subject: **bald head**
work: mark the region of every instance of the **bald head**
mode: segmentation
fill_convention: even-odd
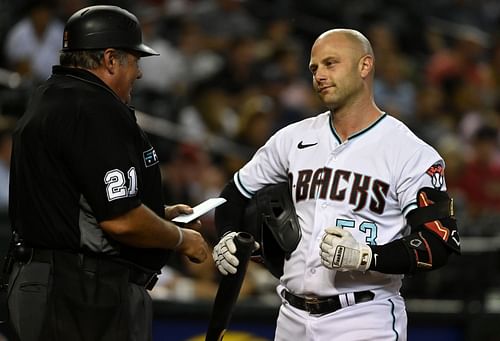
[[[374,55],[372,47],[369,41],[363,34],[356,30],[350,29],[338,28],[340,29],[332,29],[324,32],[316,39],[315,44],[322,40],[329,40],[330,38],[341,37],[345,38],[347,40],[352,44],[352,48],[358,52],[360,56],[363,55],[370,55],[373,57]]]
[[[312,64],[321,63],[326,59],[330,59],[331,57],[340,58],[344,60],[349,59],[354,62],[369,59],[369,66],[367,74],[369,78],[373,78],[374,64],[375,58],[371,44],[367,38],[360,32],[352,29],[339,28],[337,29],[333,29],[323,32],[315,41],[311,50],[311,59],[310,69],[316,67]]]

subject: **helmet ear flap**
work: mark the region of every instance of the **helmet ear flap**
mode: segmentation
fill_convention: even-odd
[[[294,250],[300,241],[301,233],[300,227],[291,195],[289,191],[288,183],[281,183],[268,190],[267,195],[262,195],[263,199],[259,203],[262,207],[262,211],[265,212],[268,207],[270,214],[264,216],[265,223],[262,228],[267,227],[272,234],[279,247],[285,252],[287,256]]]
[[[262,230],[261,252],[264,266],[270,271],[273,276],[279,278],[283,273],[284,260],[290,258],[289,254],[285,254],[281,247],[272,234],[271,229],[267,226],[263,225]]]
[[[264,264],[274,276],[279,278],[283,273],[284,260],[289,259],[290,255],[296,248],[301,238],[301,232],[292,197],[291,196],[288,183],[281,183],[273,185],[267,186],[256,193],[247,206],[245,214],[245,223],[244,230],[252,234],[261,246],[255,255],[261,256]]]

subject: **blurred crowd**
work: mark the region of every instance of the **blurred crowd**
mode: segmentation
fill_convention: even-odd
[[[312,89],[308,66],[310,46],[318,34],[329,28],[346,27],[358,29],[372,41],[377,62],[375,90],[375,100],[382,109],[406,123],[418,136],[435,147],[445,159],[448,188],[454,198],[461,236],[500,236],[500,130],[500,3],[496,0],[429,0],[415,1],[381,0],[354,3],[346,0],[133,0],[114,1],[51,0],[0,2],[0,209],[6,210],[10,136],[15,120],[21,116],[32,88],[49,76],[52,64],[57,64],[64,23],[71,13],[87,5],[112,4],[121,6],[136,14],[142,24],[144,41],[162,55],[140,61],[144,77],[136,82],[133,102],[162,162],[165,199],[170,203],[182,202],[194,205],[208,198],[217,196],[225,183],[276,130],[287,124],[324,111]],[[212,263],[194,265],[182,259],[172,259],[153,295],[158,298],[192,299],[197,298],[212,299],[217,289],[218,276]],[[270,294],[276,280],[258,265],[252,263],[242,291],[242,297]],[[205,238],[213,244],[216,238],[211,213],[203,217]]]

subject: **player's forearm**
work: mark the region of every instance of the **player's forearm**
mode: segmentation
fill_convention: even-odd
[[[243,225],[243,221],[245,208],[249,200],[241,194],[232,180],[224,186],[224,188],[220,196],[227,200],[226,204],[220,206],[215,209],[215,223],[219,237],[221,236],[230,230],[239,230]]]
[[[383,245],[371,245],[372,253],[372,260],[369,269],[390,274],[405,274],[409,272],[411,260],[403,244],[399,240]]]
[[[390,274],[410,274],[419,271],[426,271],[436,269],[441,267],[446,263],[451,252],[432,232],[425,231],[420,232],[425,239],[426,245],[430,254],[430,263],[426,267],[419,266],[423,260],[418,258],[415,253],[411,252],[405,245],[402,238],[384,245],[380,245],[370,246],[373,255],[369,269]],[[412,239],[412,234],[408,238]]]
[[[114,239],[120,242],[134,247],[145,248],[153,248],[174,249],[178,242],[180,237],[179,231],[174,224],[159,217],[151,210],[144,205],[140,205],[124,214],[113,219],[107,220],[100,223],[101,228]]]

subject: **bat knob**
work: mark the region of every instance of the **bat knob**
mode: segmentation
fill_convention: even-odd
[[[252,244],[254,243],[254,239],[253,235],[247,232],[238,232],[235,238],[237,241],[243,244]]]

